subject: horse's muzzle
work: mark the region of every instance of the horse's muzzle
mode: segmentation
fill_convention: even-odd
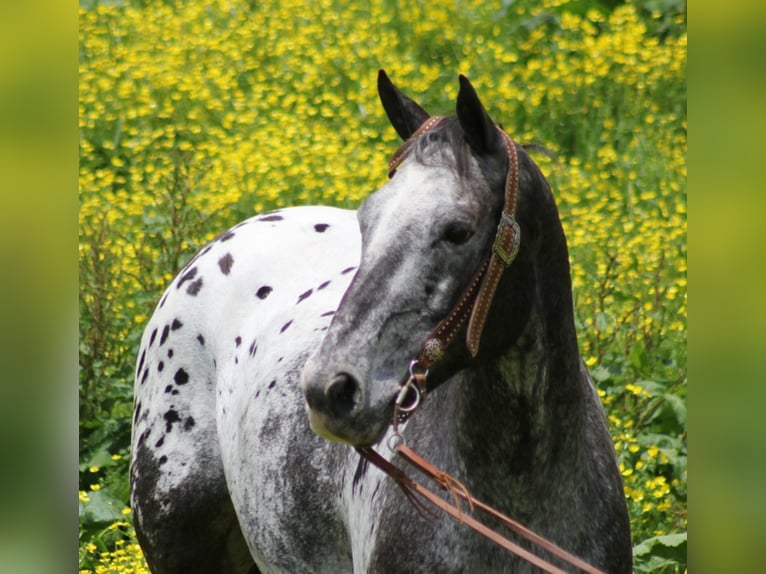
[[[310,425],[315,433],[329,440],[346,443],[356,446],[368,446],[378,441],[385,432],[391,420],[393,391],[376,401],[360,382],[360,378],[351,373],[349,369],[336,372],[328,376],[308,363],[301,376],[301,387],[304,394]]]

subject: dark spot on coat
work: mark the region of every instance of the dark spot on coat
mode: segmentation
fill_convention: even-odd
[[[175,317],[171,325],[171,329],[174,331],[179,329],[184,325],[181,321],[176,318]]]
[[[135,407],[134,412],[133,421],[134,425],[137,421],[141,411],[142,406],[140,402],[138,402]]]
[[[330,227],[330,224],[321,223],[319,224],[315,224],[314,227],[315,231],[319,233],[323,233],[326,229]]]
[[[321,315],[322,317],[326,317],[334,315],[335,311],[329,311],[322,314]]]
[[[349,267],[343,270],[342,270],[341,274],[346,274],[350,272],[355,270],[357,268],[354,266],[350,267]]]
[[[203,335],[201,334],[200,333],[197,337],[197,339],[202,347],[203,346],[205,345],[205,340]]]
[[[277,381],[276,380],[272,380],[269,385],[268,388],[269,389],[273,389],[276,384]]]
[[[290,326],[292,324],[292,320],[290,320],[281,327],[280,332],[281,333],[285,332]]]
[[[169,334],[170,329],[169,325],[165,325],[162,332],[160,339],[159,346],[162,346],[165,342],[166,341]]]
[[[158,372],[161,372],[163,370],[164,366],[164,362],[162,361],[161,360],[158,364],[157,368]]]
[[[169,359],[173,357],[174,352],[173,349],[168,349],[167,356]]]
[[[307,298],[313,293],[313,289],[310,289],[299,295],[298,299],[296,303],[296,304],[300,303]]]
[[[164,437],[163,435],[155,444],[155,448],[160,448],[164,443]]]
[[[219,240],[220,242],[224,242],[229,240],[235,236],[235,233],[231,231],[227,231],[221,236]]]
[[[162,308],[164,305],[167,299],[168,295],[168,293],[165,293],[165,294],[162,298],[159,305],[159,308]]]
[[[256,295],[258,298],[262,300],[269,296],[273,289],[272,287],[264,285],[257,290]]]
[[[151,346],[155,340],[157,333],[157,328],[155,328],[152,332],[150,337],[149,346]]]
[[[189,376],[187,372],[183,368],[179,368],[176,372],[174,376],[174,381],[179,385],[186,384],[189,380]]]
[[[166,455],[162,455],[159,459],[159,464],[161,465],[166,463],[168,459]]]
[[[203,283],[203,279],[204,278],[200,277],[190,284],[187,289],[187,294],[194,296],[198,294],[201,289]]]
[[[242,340],[241,336],[237,336],[235,339],[235,343],[236,347],[239,347],[241,344]]]
[[[327,287],[331,282],[330,280],[324,282],[317,287],[317,290],[321,290]]]
[[[143,373],[141,380],[141,384],[144,384],[148,376],[148,367],[146,367]]]
[[[166,412],[163,417],[166,422],[166,432],[170,432],[172,429],[172,425],[177,422],[181,420],[178,414],[175,410],[171,408],[171,409]]]
[[[270,215],[259,218],[257,221],[263,222],[267,222],[280,221],[284,219],[281,215],[279,215],[273,214],[275,215]]]
[[[140,357],[139,363],[136,372],[137,374],[141,372],[145,360],[146,350],[147,349],[144,349]]]
[[[252,357],[256,354],[257,348],[256,340],[253,340],[249,348],[249,355]]]
[[[184,430],[187,431],[191,429],[195,424],[195,420],[192,416],[189,416],[185,419],[184,424]]]
[[[198,270],[197,267],[194,267],[187,272],[187,273],[183,275],[177,284],[177,289],[180,289],[183,284],[187,281],[193,280],[196,275]]]
[[[224,275],[228,275],[234,262],[232,254],[228,253],[222,257],[218,260],[218,264],[221,271]]]
[[[171,385],[167,385],[164,390],[165,393],[169,393],[173,390],[173,386]]]

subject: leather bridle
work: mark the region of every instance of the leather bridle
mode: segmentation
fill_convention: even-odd
[[[516,146],[511,137],[498,127],[498,132],[505,143],[508,163],[502,211],[490,254],[483,260],[456,304],[445,318],[440,321],[425,341],[417,358],[410,363],[410,377],[402,386],[395,400],[394,428],[419,407],[427,391],[427,376],[430,368],[445,357],[447,350],[467,321],[466,346],[471,356],[476,357],[489,310],[502,274],[513,262],[519,251],[521,236],[521,230],[515,218],[518,199],[519,179],[519,161]],[[407,155],[409,143],[441,124],[446,118],[442,116],[433,116],[426,119],[389,161],[389,176],[392,177]]]
[[[484,525],[472,516],[463,512],[459,499],[466,501],[471,511],[478,509],[499,521],[522,538],[555,556],[565,563],[589,574],[606,574],[472,496],[462,483],[434,466],[406,445],[397,427],[418,409],[426,395],[428,370],[444,358],[447,350],[467,321],[466,346],[471,356],[476,358],[482,333],[495,292],[503,273],[513,262],[519,250],[521,233],[515,218],[519,191],[519,162],[516,146],[511,137],[498,127],[507,150],[508,164],[503,208],[491,252],[481,264],[455,306],[427,337],[416,359],[410,362],[408,380],[402,385],[395,398],[393,423],[394,431],[388,444],[389,448],[415,467],[451,495],[452,501],[442,498],[418,482],[407,476],[405,472],[387,460],[371,447],[356,447],[359,454],[393,479],[402,489],[407,497],[422,514],[435,514],[417,498],[416,494],[501,547],[551,574],[565,574],[564,570]],[[389,161],[389,177],[393,175],[406,157],[410,142],[439,125],[446,118],[435,115],[427,119]]]

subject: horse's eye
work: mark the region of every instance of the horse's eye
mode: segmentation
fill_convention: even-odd
[[[444,231],[443,239],[448,242],[455,245],[460,245],[465,243],[474,235],[474,230],[467,224],[460,222],[455,222],[448,224]]]

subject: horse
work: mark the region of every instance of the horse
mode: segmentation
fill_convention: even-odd
[[[293,207],[257,215],[229,229],[199,251],[170,283],[147,325],[140,344],[136,369],[130,482],[136,534],[152,572],[312,573],[369,572],[538,572],[535,567],[450,519],[422,515],[389,476],[361,459],[356,449],[376,447],[385,460],[395,460],[390,441],[402,441],[459,480],[470,493],[606,573],[631,572],[631,533],[621,478],[603,407],[577,348],[567,243],[550,186],[527,152],[494,124],[470,82],[461,75],[455,116],[436,118],[399,90],[381,69],[377,89],[388,119],[405,143],[392,161],[389,180],[353,211],[329,207]],[[505,228],[512,229],[512,257],[500,263],[488,298],[479,294]],[[424,343],[442,332],[445,321],[452,326],[435,354],[424,361]],[[481,298],[479,326],[473,325],[475,310],[455,314],[455,307],[472,309]],[[573,567],[546,556],[565,572]]]

